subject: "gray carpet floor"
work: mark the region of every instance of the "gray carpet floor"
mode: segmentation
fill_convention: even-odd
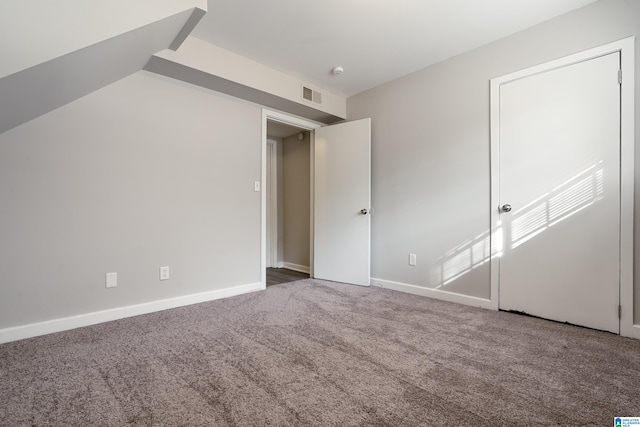
[[[614,416],[640,416],[640,341],[601,332],[509,313],[489,311],[376,288],[364,288],[309,279],[271,287],[264,291],[0,345],[0,424],[4,426],[43,425],[82,426],[159,425],[234,426],[610,426]]]

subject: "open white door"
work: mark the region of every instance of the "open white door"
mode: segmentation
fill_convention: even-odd
[[[370,151],[371,119],[364,119],[315,129],[314,158],[314,274],[315,278],[358,285],[370,286],[370,219],[371,209],[370,170],[371,158]]]

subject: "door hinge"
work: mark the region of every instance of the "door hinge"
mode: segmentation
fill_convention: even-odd
[[[621,305],[618,305],[618,319],[621,319]]]
[[[618,84],[622,84],[622,71],[620,68],[618,71]]]

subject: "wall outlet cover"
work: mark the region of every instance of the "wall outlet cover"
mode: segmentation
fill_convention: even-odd
[[[169,267],[167,266],[163,267],[160,267],[160,280],[168,280],[170,276],[169,271]]]
[[[105,283],[105,287],[108,288],[116,287],[117,285],[117,275],[116,271],[111,273],[106,273]]]

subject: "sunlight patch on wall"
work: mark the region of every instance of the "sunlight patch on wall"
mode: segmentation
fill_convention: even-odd
[[[506,250],[515,249],[536,237],[551,227],[567,219],[604,198],[604,168],[603,161],[599,161],[576,174],[550,191],[535,199],[511,214],[505,214],[505,221],[500,220],[492,235],[487,231],[456,246],[440,258],[437,268],[433,270],[431,275],[432,283],[437,283],[436,289],[441,289],[469,272],[496,257],[501,257]]]

